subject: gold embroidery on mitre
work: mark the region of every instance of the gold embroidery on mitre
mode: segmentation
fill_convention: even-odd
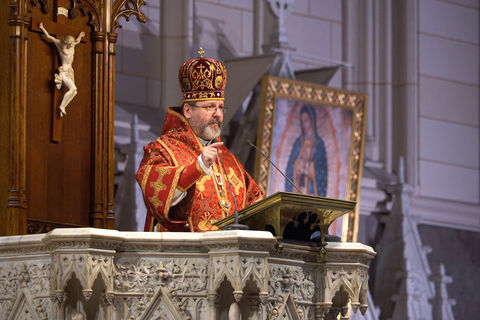
[[[185,78],[182,80],[183,86],[186,89],[184,90],[190,91],[190,82],[188,81],[189,80]]]
[[[182,65],[179,71],[179,78],[180,84],[183,94],[183,102],[193,101],[216,100],[224,100],[224,90],[226,85],[227,75],[226,69],[222,62],[209,58],[203,57],[204,50],[199,50],[200,56],[199,58],[189,60]]]
[[[214,93],[210,92],[199,92],[195,95],[192,95],[195,97],[199,99],[206,99],[213,98],[215,97]]]
[[[216,89],[220,89],[222,84],[223,78],[221,75],[217,75],[215,79],[215,87]]]
[[[212,83],[212,73],[215,67],[211,63],[206,61],[208,68],[204,64],[198,63],[194,63],[191,67],[190,72],[193,84],[192,90],[214,89]]]

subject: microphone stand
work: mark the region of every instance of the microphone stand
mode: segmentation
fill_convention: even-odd
[[[291,179],[281,170],[275,164],[264,152],[249,140],[244,141],[252,147],[262,155],[290,184],[301,194],[306,194],[300,190],[299,189]],[[327,233],[325,236],[326,241],[333,242],[337,242],[341,241],[339,237],[333,235],[329,235],[327,229]],[[320,242],[321,237],[321,233],[319,231],[315,231],[311,236],[310,239],[311,241]]]

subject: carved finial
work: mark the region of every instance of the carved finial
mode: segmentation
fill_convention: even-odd
[[[82,291],[83,295],[86,301],[87,299],[87,301],[91,298],[93,291],[92,289],[85,289],[83,290]]]
[[[203,56],[205,52],[201,46],[199,50],[198,49],[198,53],[202,59],[204,56]]]

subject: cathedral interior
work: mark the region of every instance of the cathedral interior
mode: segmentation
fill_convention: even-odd
[[[201,46],[207,56],[225,61],[227,67],[240,65],[229,76],[248,80],[234,88],[227,89],[226,104],[238,110],[226,126],[221,138],[240,155],[245,150],[232,141],[245,123],[240,120],[248,115],[248,107],[255,104],[255,90],[259,91],[259,73],[312,82],[330,87],[357,91],[368,95],[368,104],[363,173],[361,182],[358,241],[372,246],[378,253],[370,268],[370,288],[374,303],[384,320],[393,314],[391,298],[402,290],[394,280],[397,261],[408,261],[412,278],[419,284],[406,290],[428,295],[434,277],[441,274],[446,291],[443,296],[455,319],[472,319],[476,313],[480,282],[480,167],[480,103],[479,0],[408,0],[404,1],[296,0],[273,1],[193,0],[172,1],[150,0],[144,9],[148,22],[143,24],[133,20],[119,31],[116,66],[115,119],[115,163],[117,226],[120,230],[142,230],[143,202],[131,175],[142,154],[142,146],[159,136],[167,107],[181,104],[181,93],[177,83],[177,69],[184,61],[196,56]],[[393,219],[395,196],[404,199],[402,210],[408,221]],[[251,155],[245,158],[247,169],[254,170]],[[403,185],[400,195],[387,185]],[[122,200],[125,193],[136,194],[136,199]],[[136,209],[137,217],[122,214]],[[426,277],[428,281],[417,281]]]
[[[8,0],[0,8],[0,106],[0,318],[11,319],[328,319],[333,320],[478,319],[480,270],[480,0]],[[276,238],[274,223],[266,222],[260,229],[207,232],[143,232],[147,211],[136,174],[145,151],[143,147],[161,135],[168,108],[182,105],[179,70],[184,62],[200,55],[224,62],[227,72],[224,120],[220,138],[272,200],[280,192],[293,190],[285,214],[302,209]],[[329,229],[320,212],[329,217],[341,213]],[[153,188],[158,196],[165,186],[160,177]],[[258,205],[256,218],[274,211]],[[265,158],[270,158],[282,168],[271,168]],[[224,203],[219,212],[228,216],[230,208]],[[294,177],[295,183],[287,183],[283,172]],[[314,239],[313,226],[324,229]],[[212,114],[224,111],[217,105]]]

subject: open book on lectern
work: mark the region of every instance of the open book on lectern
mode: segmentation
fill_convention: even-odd
[[[313,233],[317,231],[321,231],[321,239],[324,243],[330,224],[341,216],[355,211],[356,203],[355,201],[342,200],[310,195],[301,194],[289,192],[277,192],[245,208],[238,212],[238,222],[247,226],[252,230],[269,231],[278,239],[306,241],[310,240]],[[212,223],[222,229],[235,221],[234,214]]]

